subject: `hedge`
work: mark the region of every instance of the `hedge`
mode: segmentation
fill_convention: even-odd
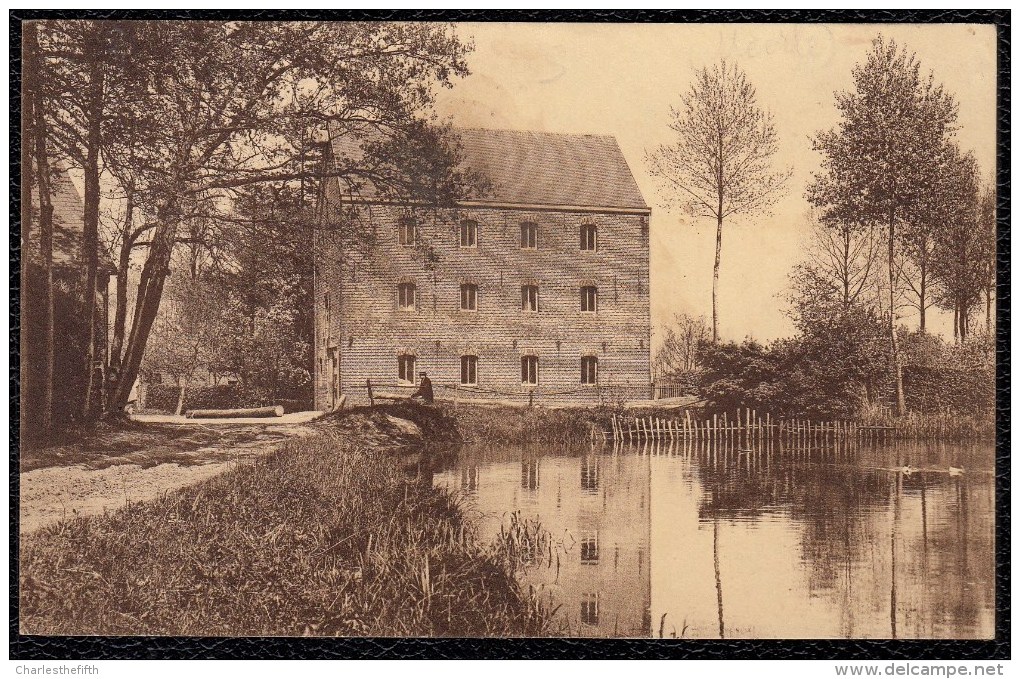
[[[285,398],[272,399],[268,392],[239,385],[192,386],[186,390],[183,410],[202,409],[252,408],[283,404],[286,412],[293,412],[312,409],[312,394],[290,393],[284,394]],[[154,411],[175,412],[179,394],[179,387],[175,385],[159,384],[151,384],[146,387],[145,410]]]

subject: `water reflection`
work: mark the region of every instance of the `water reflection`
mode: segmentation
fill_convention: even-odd
[[[451,469],[435,473],[435,483],[465,493],[480,516],[483,532],[494,536],[511,511],[540,520],[557,542],[555,554],[523,577],[555,606],[565,634],[584,636],[672,636],[698,638],[988,638],[994,634],[994,451],[992,446],[924,443],[873,447],[834,442],[825,447],[789,448],[772,442],[749,451],[745,442],[677,441],[634,447],[569,450],[475,447],[461,449]]]

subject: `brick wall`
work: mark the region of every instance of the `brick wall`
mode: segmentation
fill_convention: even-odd
[[[339,233],[326,228],[318,234],[316,262],[316,407],[331,406],[329,350],[339,354],[341,390],[352,404],[367,401],[366,379],[386,392],[411,391],[397,386],[397,354],[415,354],[417,371],[428,371],[438,398],[453,398],[452,387],[460,383],[460,356],[470,354],[478,356],[477,394],[459,393],[459,397],[487,398],[527,403],[533,390],[535,403],[590,403],[649,397],[649,270],[647,217],[639,214],[542,211],[488,208],[464,210],[457,217],[432,215],[418,221],[418,244],[414,247],[397,245],[398,222],[404,213],[398,206],[362,206],[361,214],[375,236],[374,246],[361,255],[344,254]],[[414,312],[397,310],[397,285],[403,281],[415,283],[418,299]],[[532,387],[521,384],[521,354],[539,356],[539,385]],[[477,248],[459,248],[459,218],[478,222]],[[525,282],[539,285],[540,312],[521,311],[521,287]],[[581,357],[587,355],[598,357],[598,386],[581,385]],[[594,253],[579,250],[580,225],[595,224],[598,230],[598,248]],[[477,311],[460,311],[460,283],[478,286]],[[580,286],[597,285],[598,309],[594,314],[581,312]],[[538,224],[538,249],[520,248],[520,223]],[[436,254],[434,263],[426,264],[428,247]]]

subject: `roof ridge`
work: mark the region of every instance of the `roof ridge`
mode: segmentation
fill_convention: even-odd
[[[507,133],[527,135],[542,135],[566,137],[588,137],[606,139],[616,139],[616,135],[610,134],[582,133],[572,132],[558,132],[539,130],[529,130],[509,128],[495,128],[475,126],[462,126],[452,125],[451,128],[455,131],[505,132]]]

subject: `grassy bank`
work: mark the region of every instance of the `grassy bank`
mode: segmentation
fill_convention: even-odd
[[[463,440],[474,442],[489,442],[511,444],[538,443],[536,442],[570,444],[590,441],[592,426],[609,420],[611,413],[608,409],[522,407],[471,405],[454,406],[446,403],[436,406],[445,416],[453,420]]]
[[[33,634],[232,635],[506,636],[542,634],[548,617],[519,588],[513,575],[520,561],[520,537],[508,532],[492,545],[480,545],[453,497],[408,474],[399,456],[389,455],[342,428],[323,425],[323,434],[287,443],[281,450],[198,485],[100,517],[70,520],[28,536],[21,548],[21,632]]]

